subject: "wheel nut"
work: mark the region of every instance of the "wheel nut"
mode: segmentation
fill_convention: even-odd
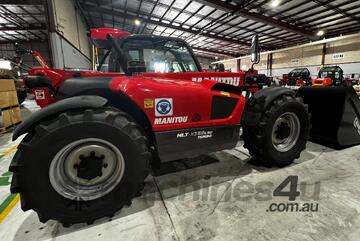
[[[107,168],[108,166],[107,162],[106,164],[105,162],[103,165],[104,168]]]
[[[74,167],[76,169],[77,169],[79,165],[78,164],[74,164],[73,168]]]

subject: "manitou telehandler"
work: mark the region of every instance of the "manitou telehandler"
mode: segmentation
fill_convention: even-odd
[[[26,79],[26,86],[38,92],[37,101],[46,107],[34,113],[14,130],[13,141],[25,134],[11,163],[10,170],[13,174],[11,192],[21,194],[21,208],[25,211],[31,209],[37,212],[41,223],[51,219],[58,220],[66,226],[81,222],[91,223],[96,219],[106,216],[111,216],[125,205],[130,205],[132,199],[141,192],[151,164],[192,157],[235,147],[239,139],[240,126],[242,126],[245,146],[256,159],[271,165],[284,166],[293,162],[305,148],[310,130],[308,107],[291,89],[279,87],[259,89],[262,79],[252,67],[249,71],[235,73],[223,72],[203,72],[191,49],[184,40],[169,37],[134,35],[114,29],[91,29],[90,36],[97,46],[108,49],[103,60],[107,62],[109,72],[75,71],[46,68],[32,69]],[[258,63],[260,54],[257,35],[252,40],[252,63]],[[345,130],[350,130],[343,145],[353,145],[360,137],[352,137],[356,129],[350,124]],[[241,93],[249,89],[255,93],[247,100]],[[347,114],[349,120],[354,121],[356,115]],[[303,95],[306,99],[308,91],[304,90]]]
[[[320,69],[317,78],[313,79],[312,82],[312,86],[343,86],[346,84],[344,83],[343,70],[338,66],[325,66]]]
[[[281,85],[293,86],[297,86],[298,87],[311,85],[311,78],[310,71],[306,68],[298,68],[293,70],[287,74],[284,74],[283,76],[283,80],[281,81]]]

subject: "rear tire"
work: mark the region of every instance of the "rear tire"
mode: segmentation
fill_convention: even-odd
[[[26,136],[19,146],[10,166],[13,176],[11,187],[11,193],[20,193],[21,201],[21,208],[25,211],[31,209],[37,212],[41,222],[45,222],[50,219],[59,220],[64,226],[84,222],[90,224],[95,220],[105,216],[110,217],[125,205],[130,205],[132,198],[139,194],[144,185],[144,179],[148,176],[150,154],[148,147],[147,140],[139,126],[125,113],[112,108],[103,108],[101,109],[62,113],[58,117],[44,121]],[[119,168],[105,172],[105,168],[109,168],[115,166]],[[70,145],[66,150],[67,154],[61,150]],[[122,172],[114,172],[122,167]],[[63,153],[64,159],[58,159]],[[79,164],[72,163],[74,159]],[[81,143],[77,147],[75,143]],[[101,165],[96,166],[101,161]]]
[[[248,126],[244,123],[242,124],[243,128],[243,133],[244,147],[248,149],[251,155],[255,156],[256,160],[268,165],[282,167],[290,164],[297,158],[299,158],[301,152],[305,149],[307,141],[309,137],[310,127],[310,116],[307,105],[303,104],[302,100],[291,95],[284,95],[274,101],[263,114],[256,126]]]

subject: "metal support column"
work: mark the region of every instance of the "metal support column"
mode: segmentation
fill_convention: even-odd
[[[323,44],[322,53],[321,66],[324,66],[325,64],[326,49],[326,43]]]
[[[273,53],[269,53],[267,56],[267,74],[268,76],[272,76],[272,67],[273,57]]]

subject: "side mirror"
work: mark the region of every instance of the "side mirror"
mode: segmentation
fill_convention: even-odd
[[[260,55],[259,40],[258,35],[254,35],[252,38],[251,47],[251,62],[254,64],[256,64],[260,62]]]

